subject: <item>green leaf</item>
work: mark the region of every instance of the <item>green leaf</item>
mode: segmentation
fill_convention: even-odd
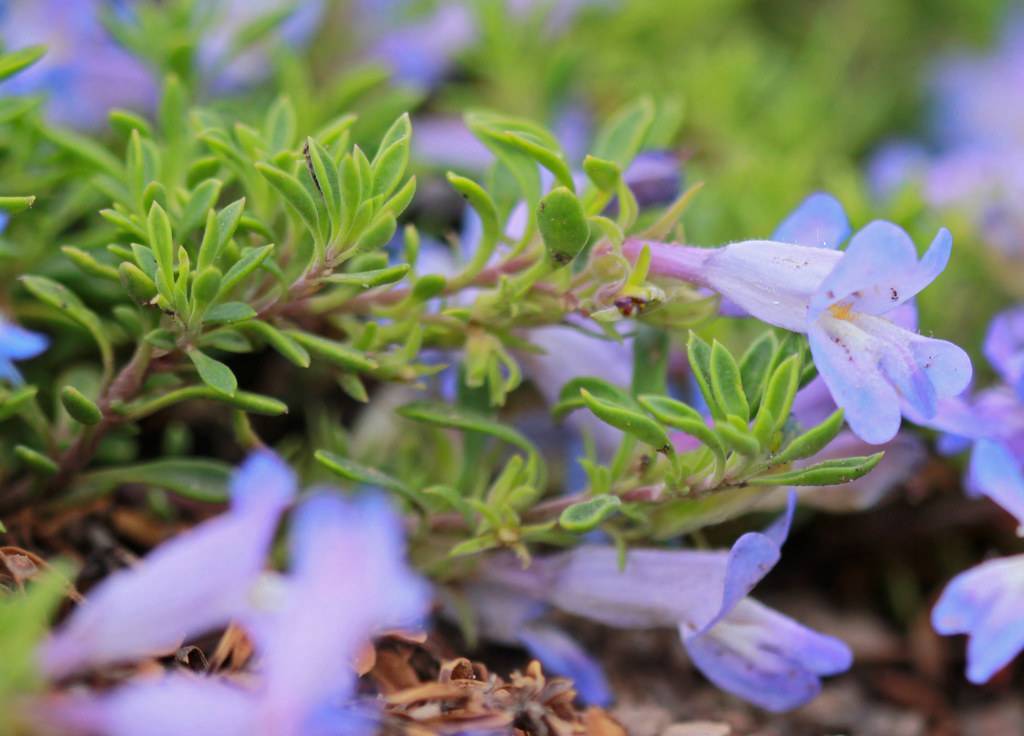
[[[712,391],[718,405],[725,411],[726,415],[736,416],[745,421],[749,418],[749,407],[744,392],[739,368],[730,352],[716,340],[712,345],[710,360],[710,375]]]
[[[293,104],[287,96],[281,95],[275,101],[268,110],[264,123],[263,129],[264,137],[268,144],[271,153],[276,153],[290,148],[295,140],[297,128],[297,115]]]
[[[473,279],[488,263],[501,235],[501,226],[499,212],[490,194],[474,181],[449,171],[446,176],[451,185],[470,205],[476,212],[481,222],[481,235],[472,259],[458,276],[455,281],[460,287]]]
[[[769,330],[756,339],[749,347],[740,360],[740,371],[743,387],[751,412],[756,412],[770,374],[769,368],[777,347],[777,342],[774,336]]]
[[[739,419],[732,415],[729,420],[716,422],[715,431],[730,448],[739,454],[750,457],[757,457],[761,451],[761,446],[756,436],[752,435],[748,429],[740,423],[731,421]]]
[[[606,192],[612,192],[616,190],[621,176],[621,168],[614,162],[599,158],[588,154],[583,161],[583,169],[586,174],[599,190]]]
[[[558,267],[567,265],[583,250],[589,238],[589,225],[581,203],[571,191],[564,187],[556,187],[539,201],[537,212],[537,222],[548,254]]]
[[[584,501],[576,503],[568,507],[560,514],[559,521],[560,526],[569,531],[577,533],[584,533],[593,530],[616,512],[621,505],[621,499],[617,496],[610,494],[602,494]]]
[[[613,403],[595,396],[585,389],[580,389],[580,393],[587,406],[599,419],[627,433],[632,435],[661,452],[672,452],[672,445],[667,434],[662,426],[643,413],[630,407]]]
[[[47,127],[43,131],[45,137],[68,153],[77,157],[92,167],[109,175],[118,181],[122,181],[124,177],[124,172],[120,161],[104,147],[86,136],[64,129]]]
[[[57,282],[42,276],[25,275],[19,279],[29,292],[34,296],[83,326],[91,335],[99,348],[105,373],[110,374],[113,369],[114,358],[112,346],[99,317],[84,305],[76,294]]]
[[[707,424],[704,417],[697,410],[682,402],[669,397],[657,395],[642,395],[638,397],[639,403],[662,423],[679,430],[701,441],[724,463],[726,449],[720,438]]]
[[[231,324],[241,322],[255,318],[258,313],[248,303],[236,301],[220,303],[206,311],[203,317],[203,324]]]
[[[73,386],[67,384],[61,391],[60,395],[61,401],[70,416],[82,424],[89,426],[99,423],[103,417],[103,413],[97,405]]]
[[[716,420],[725,419],[726,411],[719,405],[712,389],[711,374],[711,348],[695,333],[691,331],[689,337],[687,345],[687,357],[692,371],[712,415]]]
[[[513,147],[532,158],[553,174],[558,183],[575,193],[575,184],[571,170],[560,151],[549,148],[522,134],[512,132],[508,132],[503,135],[503,140]]]
[[[596,377],[582,376],[568,381],[561,389],[558,402],[550,409],[554,418],[560,419],[570,412],[580,408],[584,408],[586,404],[581,395],[581,389],[585,389],[595,396],[610,402],[639,410],[639,405],[628,392],[615,385]]]
[[[381,248],[391,240],[397,230],[397,223],[395,218],[389,211],[382,211],[374,220],[361,234],[355,245],[355,252],[362,253]]]
[[[237,380],[230,368],[226,365],[208,356],[197,348],[191,348],[187,353],[203,382],[212,389],[228,396],[234,395],[237,390]]]
[[[400,264],[386,268],[352,273],[343,273],[333,274],[325,279],[327,282],[350,286],[357,286],[363,289],[367,289],[400,281],[410,270],[410,266],[406,264]]]
[[[235,287],[254,271],[260,267],[274,249],[273,243],[264,246],[245,250],[241,258],[233,264],[222,279],[219,298],[223,298],[231,293]]]
[[[38,388],[34,386],[22,386],[3,397],[0,401],[0,421],[5,420],[19,413],[23,409],[28,409],[38,392]]]
[[[372,371],[379,367],[377,362],[368,357],[364,353],[344,344],[315,335],[297,330],[289,330],[287,334],[316,357],[339,366],[353,372],[367,372]]]
[[[296,340],[264,321],[254,320],[244,324],[241,329],[255,334],[293,364],[303,368],[309,367],[311,359],[309,353]]]
[[[216,299],[220,292],[222,277],[220,270],[213,266],[209,266],[198,272],[192,283],[191,294],[192,307],[195,314],[201,316],[207,311],[207,307]]]
[[[59,467],[55,461],[46,455],[34,449],[17,443],[14,448],[14,454],[29,470],[35,473],[46,476],[54,475],[58,472]]]
[[[316,240],[320,241],[320,224],[316,204],[309,193],[296,177],[270,164],[259,162],[254,166],[296,212]]]
[[[338,168],[329,154],[317,141],[311,138],[307,138],[303,151],[306,161],[308,170],[318,190],[323,198],[328,215],[335,232],[338,232],[342,224],[342,194]]]
[[[776,367],[769,380],[755,424],[755,432],[760,436],[767,436],[781,428],[789,417],[793,401],[799,386],[801,359],[798,354],[793,354]],[[765,426],[770,420],[771,428]]]
[[[409,138],[405,137],[391,144],[385,149],[381,150],[375,158],[372,165],[373,181],[371,196],[380,196],[386,198],[395,190],[405,173],[409,158]]]
[[[170,221],[163,207],[158,203],[154,202],[149,211],[147,224],[148,228],[148,240],[157,264],[157,275],[156,282],[159,290],[163,297],[173,304],[174,300],[173,286],[174,280],[174,241]]]
[[[667,394],[667,375],[670,350],[670,340],[668,331],[638,323],[633,345],[633,369],[632,392],[636,394]]]
[[[655,108],[651,99],[644,97],[633,102],[613,114],[597,133],[592,150],[593,156],[613,162],[624,170],[632,161],[640,149],[654,120]]]
[[[45,55],[47,48],[42,45],[33,45],[0,55],[0,80],[4,80],[16,74],[34,64]]]
[[[203,181],[193,188],[179,220],[181,224],[180,228],[181,234],[188,234],[205,221],[209,213],[218,200],[223,184],[220,180],[211,178]]]
[[[233,202],[218,212],[208,211],[206,215],[206,224],[202,241],[198,252],[197,269],[202,269],[215,264],[223,248],[233,235],[241,219],[246,200],[242,198]]]
[[[228,485],[234,468],[230,465],[219,461],[195,458],[172,458],[88,472],[81,475],[75,484],[74,496],[67,499],[69,503],[82,496],[91,497],[102,495],[124,485],[142,485],[167,491],[191,500],[214,503],[225,502],[228,497]]]
[[[773,464],[786,464],[795,460],[810,457],[824,449],[837,435],[841,431],[844,421],[844,413],[842,409],[838,409],[829,416],[826,420],[809,430],[793,439],[781,452],[772,458]]]
[[[872,470],[884,456],[884,451],[870,455],[828,460],[802,469],[752,478],[747,481],[749,485],[766,486],[792,485],[797,486],[825,486],[849,482],[863,476]]]
[[[527,438],[514,428],[487,416],[465,408],[453,406],[439,402],[427,401],[417,401],[400,407],[396,412],[401,416],[417,421],[442,427],[482,433],[499,439],[519,448],[531,455],[538,455],[537,450]]]
[[[321,465],[343,478],[359,484],[363,484],[381,488],[396,494],[420,508],[428,508],[423,495],[419,492],[415,491],[401,481],[377,469],[370,467],[328,451],[322,449],[315,452],[314,457]]]
[[[89,275],[118,281],[120,278],[118,269],[112,266],[99,262],[92,254],[72,246],[62,246],[61,251],[79,268],[85,273]]]

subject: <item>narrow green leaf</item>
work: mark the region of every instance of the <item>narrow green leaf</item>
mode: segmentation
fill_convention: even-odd
[[[203,382],[212,389],[228,396],[234,395],[237,390],[237,380],[230,368],[223,363],[208,356],[197,348],[191,348],[187,353]]]
[[[777,347],[777,342],[774,336],[769,330],[756,339],[749,347],[740,360],[740,371],[743,387],[751,412],[756,412],[761,400],[770,373],[769,368]]]
[[[75,491],[72,497],[79,496],[92,497],[102,495],[124,485],[142,485],[161,489],[191,500],[213,503],[225,502],[228,496],[227,489],[234,467],[224,462],[195,458],[172,458],[84,473],[75,484]]]
[[[712,345],[710,360],[710,375],[712,390],[716,401],[726,414],[739,417],[745,421],[749,418],[749,407],[744,392],[739,368],[730,352],[716,340]]]
[[[672,446],[667,434],[661,425],[639,411],[598,398],[585,389],[580,389],[580,393],[587,406],[599,419],[627,433],[632,435],[661,452],[671,452]]]
[[[349,286],[357,286],[363,289],[367,289],[400,281],[410,270],[410,266],[406,264],[400,264],[386,268],[352,273],[341,273],[333,274],[325,279],[327,282]]]
[[[16,74],[34,64],[45,55],[47,48],[42,45],[33,45],[0,55],[0,80],[4,80]]]
[[[884,452],[879,452],[872,455],[829,460],[804,468],[787,472],[760,476],[747,481],[749,485],[768,486],[790,485],[797,486],[824,486],[849,482],[865,475],[876,466],[884,456]]]
[[[376,369],[378,364],[363,353],[347,345],[312,334],[296,330],[291,330],[286,333],[314,356],[354,372],[368,372]]]
[[[61,401],[70,416],[82,424],[89,426],[99,423],[103,417],[102,411],[95,403],[73,386],[65,385],[60,394]]]
[[[712,389],[711,374],[711,348],[695,333],[691,331],[689,337],[687,345],[687,355],[689,364],[703,396],[713,417],[717,420],[725,418],[726,411],[719,405]]]
[[[320,239],[320,225],[316,204],[309,193],[296,177],[270,164],[259,162],[254,166],[296,212],[314,238]]]
[[[424,508],[424,498],[422,494],[412,489],[400,480],[396,479],[377,469],[362,464],[350,459],[322,449],[315,452],[314,457],[318,463],[345,479],[356,483],[377,487],[396,494],[420,508]]]
[[[785,446],[781,452],[772,458],[773,464],[785,464],[795,460],[810,457],[823,450],[836,437],[843,427],[844,419],[844,413],[842,409],[838,409],[829,416],[826,420],[795,438]]]
[[[562,512],[559,518],[559,525],[566,530],[576,533],[584,533],[593,530],[615,513],[621,505],[621,499],[617,496],[610,494],[602,494],[570,506]]]
[[[34,473],[48,476],[56,474],[59,469],[58,464],[52,459],[46,455],[34,449],[18,443],[14,448],[14,453],[17,458]]]
[[[597,133],[592,150],[594,156],[613,162],[623,169],[629,165],[640,149],[654,120],[655,108],[651,99],[644,97],[629,104],[613,114]]]
[[[252,320],[242,325],[242,329],[258,336],[280,354],[294,364],[304,369],[310,366],[310,354],[296,340],[269,324],[259,320]]]

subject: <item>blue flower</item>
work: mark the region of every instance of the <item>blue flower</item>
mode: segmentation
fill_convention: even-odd
[[[101,18],[102,11],[117,4],[111,0],[10,0],[0,5],[0,36],[8,48],[19,48],[34,44],[47,45],[47,54],[29,69],[4,83],[3,94],[22,94],[47,93],[47,116],[55,122],[77,128],[97,128],[106,124],[108,111],[112,108],[151,109],[156,100],[156,84],[153,76],[139,59],[120,46],[103,25]]]
[[[746,241],[709,249],[634,240],[625,242],[625,255],[635,259],[643,247],[651,248],[651,276],[684,280],[714,290],[751,315],[772,325],[807,334],[816,367],[853,432],[868,443],[879,444],[892,440],[901,424],[901,411],[908,410],[926,418],[936,415],[938,399],[957,395],[970,383],[971,365],[966,352],[950,342],[924,337],[894,324],[890,314],[932,282],[946,266],[951,250],[952,236],[943,228],[919,262],[913,242],[902,229],[888,222],[873,221],[854,235],[845,251],[833,250],[848,232],[845,213],[833,198],[817,195],[806,201],[782,226],[780,236],[800,242]]]
[[[351,501],[329,492],[314,492],[297,510],[290,529],[292,568],[287,575],[260,574],[278,515],[295,493],[294,475],[275,456],[265,453],[250,458],[235,477],[231,511],[158,548],[134,570],[116,574],[102,584],[72,616],[43,651],[44,668],[54,676],[104,662],[125,660],[176,647],[183,637],[239,620],[254,644],[259,668],[244,682],[174,673],[160,679],[135,679],[105,695],[81,694],[44,701],[40,717],[60,733],[103,733],[109,736],[227,736],[249,734],[280,736],[374,733],[373,707],[355,701],[356,674],[353,664],[370,637],[386,628],[416,626],[429,605],[430,588],[406,567],[401,521],[384,499],[370,495]]]
[[[281,514],[296,493],[295,477],[289,468],[269,452],[252,455],[232,478],[230,510],[159,546],[137,566],[114,573],[100,583],[42,647],[39,658],[44,673],[56,679],[86,669],[173,651],[184,640],[250,615],[249,593],[264,567],[266,554]]]
[[[717,685],[764,708],[777,712],[794,708],[813,698],[820,690],[820,677],[845,671],[851,664],[851,652],[842,642],[813,631],[747,597],[750,592],[778,561],[795,506],[795,494],[791,494],[786,512],[764,532],[744,533],[728,551],[631,549],[622,568],[617,549],[608,545],[585,545],[574,550],[534,560],[530,568],[522,571],[514,559],[496,558],[483,565],[482,580],[548,604],[566,612],[620,628],[676,627],[695,665]]]
[[[20,373],[13,364],[14,361],[24,360],[36,357],[47,349],[49,342],[45,336],[25,329],[0,317],[0,379],[5,379],[15,384],[21,384],[23,379]]]

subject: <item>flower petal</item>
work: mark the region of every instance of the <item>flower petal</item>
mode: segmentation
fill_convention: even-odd
[[[682,177],[678,155],[671,151],[659,150],[641,152],[630,164],[623,173],[623,178],[634,194],[640,207],[652,207],[669,203],[679,196],[682,184]]]
[[[295,489],[282,463],[267,452],[252,456],[235,475],[231,491],[239,503],[228,512],[203,523],[157,547],[138,566],[116,572],[103,580],[42,647],[39,656],[44,673],[53,678],[61,677],[81,669],[163,653],[179,645],[181,641],[251,614],[248,594],[264,566],[267,551],[285,503]]]
[[[819,676],[836,674],[849,668],[852,662],[851,652],[843,642],[807,628],[793,620],[749,598],[740,602],[731,613],[706,632],[693,636],[681,627],[680,633],[690,657],[703,674],[718,686],[770,711],[779,712],[795,708],[814,698],[820,691]]]
[[[843,258],[843,253],[826,249],[766,241],[744,241],[710,251],[704,263],[696,267],[703,281],[699,284],[710,287],[758,319],[797,332],[806,332],[808,312],[811,300],[823,281]],[[652,272],[659,273],[655,263],[656,259],[652,257]]]
[[[333,700],[350,694],[356,680],[353,664],[359,649],[376,630],[412,624],[424,613],[430,596],[425,585],[406,568],[402,525],[388,503],[379,496],[367,496],[348,503],[336,494],[316,493],[303,503],[295,514],[290,533],[294,563],[281,608],[261,621],[255,632],[256,643],[264,655],[268,699],[274,703],[275,711],[296,722]]]
[[[49,340],[46,336],[23,328],[16,324],[0,320],[0,356],[13,360],[22,360],[35,357],[45,351],[49,344]]]
[[[1024,554],[986,562],[958,575],[947,585],[932,612],[932,623],[937,632],[947,635],[967,633],[969,637],[967,678],[976,684],[984,683],[1013,659],[1024,646],[1024,618],[1019,614],[1024,608]]]
[[[975,443],[970,462],[968,484],[972,491],[985,495],[1015,517],[1020,525],[1024,528],[1024,472],[1021,467],[1021,461],[1013,456],[1005,446],[987,439],[982,439]]]
[[[43,702],[40,720],[58,732],[68,734],[103,734],[107,736],[226,736],[242,736],[263,732],[258,700],[253,694],[219,679],[194,677],[178,674],[154,681],[135,680],[104,696],[86,696],[52,697]]]
[[[795,499],[791,498],[785,513],[763,532],[753,532],[742,535],[729,551],[634,549],[629,551],[624,567],[620,566],[618,550],[612,546],[585,545],[568,552],[533,559],[530,569],[523,570],[512,556],[497,556],[488,560],[483,571],[484,579],[548,603],[564,611],[612,626],[624,628],[651,628],[680,625],[692,632],[703,630],[721,618],[766,575],[777,562],[795,505]]]
[[[892,439],[899,429],[901,418],[898,394],[880,371],[876,344],[850,321],[834,319],[824,316],[815,322],[808,334],[810,347],[815,365],[838,406],[844,410],[846,420],[853,432],[862,439],[872,444],[881,444]]]
[[[1024,399],[1024,306],[1019,306],[1001,313],[994,318],[989,328],[984,345],[985,356],[1007,384],[1015,388]]]
[[[772,240],[799,245],[835,249],[850,235],[850,225],[844,209],[840,202],[830,194],[819,192],[809,196],[781,223],[772,236]]]
[[[925,280],[924,275],[931,272],[939,262],[944,267],[942,246],[945,245],[945,259],[952,241],[940,236],[933,245],[934,255],[929,254],[919,267],[913,242],[905,231],[892,223],[874,220],[855,234],[837,266],[821,283],[811,302],[812,316],[816,316],[832,305],[849,304],[854,311],[880,315],[894,308],[912,297],[927,285],[935,276]]]
[[[613,702],[613,694],[601,667],[572,637],[556,627],[539,624],[534,624],[524,628],[520,633],[520,639],[532,656],[539,660],[547,671],[556,675],[568,678],[572,681],[583,702],[589,705],[605,706]]]

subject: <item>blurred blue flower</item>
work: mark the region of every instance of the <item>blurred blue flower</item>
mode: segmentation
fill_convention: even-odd
[[[289,505],[296,491],[294,474],[280,459],[268,452],[252,455],[235,473],[230,488],[231,504],[228,511],[159,546],[135,567],[116,572],[101,582],[44,644],[39,655],[42,669],[49,677],[58,678],[86,669],[172,651],[185,639],[227,624],[230,620],[250,616],[249,593],[265,565],[266,555],[282,511]]]
[[[678,627],[681,639],[697,667],[717,685],[771,711],[790,710],[812,699],[820,690],[820,677],[845,671],[851,664],[851,652],[842,642],[814,631],[746,597],[779,560],[795,506],[795,494],[790,495],[786,512],[765,531],[743,534],[729,551],[631,549],[622,568],[618,551],[613,546],[585,545],[570,551],[536,559],[525,571],[511,558],[496,557],[483,566],[480,579],[491,585],[499,585],[569,613],[620,628]]]
[[[907,185],[916,185],[931,208],[958,208],[968,215],[993,246],[1012,258],[1024,258],[1024,206],[1024,103],[1019,92],[1024,81],[1024,16],[1018,7],[1002,24],[1003,33],[997,48],[985,53],[964,53],[942,57],[931,73],[932,120],[931,151],[917,141],[895,141],[884,145],[868,164],[869,180],[878,197],[889,197]]]
[[[174,647],[185,629],[192,633],[239,619],[253,642],[260,665],[252,681],[243,685],[220,679],[175,673],[158,680],[136,679],[108,694],[54,699],[44,703],[45,721],[70,733],[100,732],[110,736],[217,736],[230,735],[303,736],[374,733],[373,708],[354,702],[356,678],[354,665],[360,650],[374,634],[387,628],[418,625],[430,602],[430,588],[406,567],[401,520],[383,499],[373,495],[350,501],[328,492],[313,493],[297,510],[290,529],[292,567],[287,576],[258,575],[267,552],[268,534],[255,541],[221,534],[201,558],[194,535],[214,540],[210,524],[228,524],[220,518],[156,550],[133,575],[148,576],[149,588],[120,582],[102,585],[119,587],[117,599],[111,594],[95,595],[72,616],[91,607],[89,618],[94,622],[100,613],[110,616],[136,646],[119,645],[116,660],[151,652],[151,643]],[[293,475],[278,459],[267,452],[247,460],[235,482],[238,509],[228,514],[261,514],[268,523],[295,492]],[[83,624],[72,619],[55,640],[83,632]],[[253,562],[259,549],[259,565],[243,565],[223,558],[244,557]],[[213,586],[231,588],[232,606]],[[107,649],[88,662],[110,661]],[[189,566],[164,562],[174,553],[179,564],[189,557]],[[148,629],[145,646],[139,646],[140,632]],[[177,641],[167,637],[167,629],[178,632]],[[187,598],[192,611],[178,604]],[[223,574],[228,567],[238,578]],[[267,525],[249,531],[266,532]]]
[[[412,22],[400,23],[402,12],[382,12],[382,8],[395,4],[363,2],[363,26],[366,33],[376,39],[370,44],[369,57],[381,61],[390,68],[398,81],[430,89],[441,81],[456,57],[478,37],[476,21],[468,6],[460,3],[443,3],[426,18]]]
[[[948,584],[932,612],[932,621],[936,631],[944,635],[965,634],[969,635],[967,676],[973,683],[984,683],[1016,656],[1024,646],[1024,556],[1018,556],[988,561],[957,576]],[[979,440],[972,455],[970,472],[975,481],[994,500],[1011,513],[1024,528],[1024,476],[1019,459],[1014,457],[1004,446],[990,440]]]
[[[628,239],[623,251],[634,260],[645,246],[651,248],[651,276],[685,280],[713,290],[754,317],[782,328],[807,334],[816,367],[855,435],[874,445],[893,439],[901,423],[901,408],[925,417],[935,416],[938,398],[958,395],[970,382],[971,366],[967,354],[953,343],[922,336],[898,326],[884,316],[915,296],[940,274],[949,259],[953,239],[943,228],[920,262],[911,238],[898,226],[882,221],[871,222],[854,235],[845,251],[834,250],[849,226],[842,208],[817,194],[783,224],[782,234],[806,242],[746,241],[710,249]]]
[[[301,46],[308,42],[320,26],[325,10],[325,0],[214,0],[203,5],[205,32],[202,37],[197,56],[210,88],[214,90],[228,90],[253,84],[265,78],[269,73],[273,38],[291,46]],[[274,30],[273,37],[238,54],[234,53],[238,34],[261,19],[282,17],[281,24]]]
[[[969,635],[967,678],[977,684],[985,683],[1016,656],[1024,646],[1024,554],[985,562],[956,576],[946,587],[932,612],[932,622],[936,631],[945,635],[965,634]]]
[[[25,329],[0,317],[0,379],[5,379],[14,384],[20,384],[24,382],[20,373],[14,365],[14,361],[26,360],[37,356],[46,350],[49,344],[49,340],[46,336]]]
[[[150,109],[155,103],[157,93],[154,78],[141,61],[119,45],[102,24],[100,12],[120,4],[112,0],[4,0],[0,5],[0,37],[7,48],[18,48],[43,43],[48,49],[46,55],[31,68],[2,83],[2,94],[12,95],[44,93],[48,96],[47,115],[54,122],[77,128],[97,128],[106,124],[107,114],[111,108]]]

